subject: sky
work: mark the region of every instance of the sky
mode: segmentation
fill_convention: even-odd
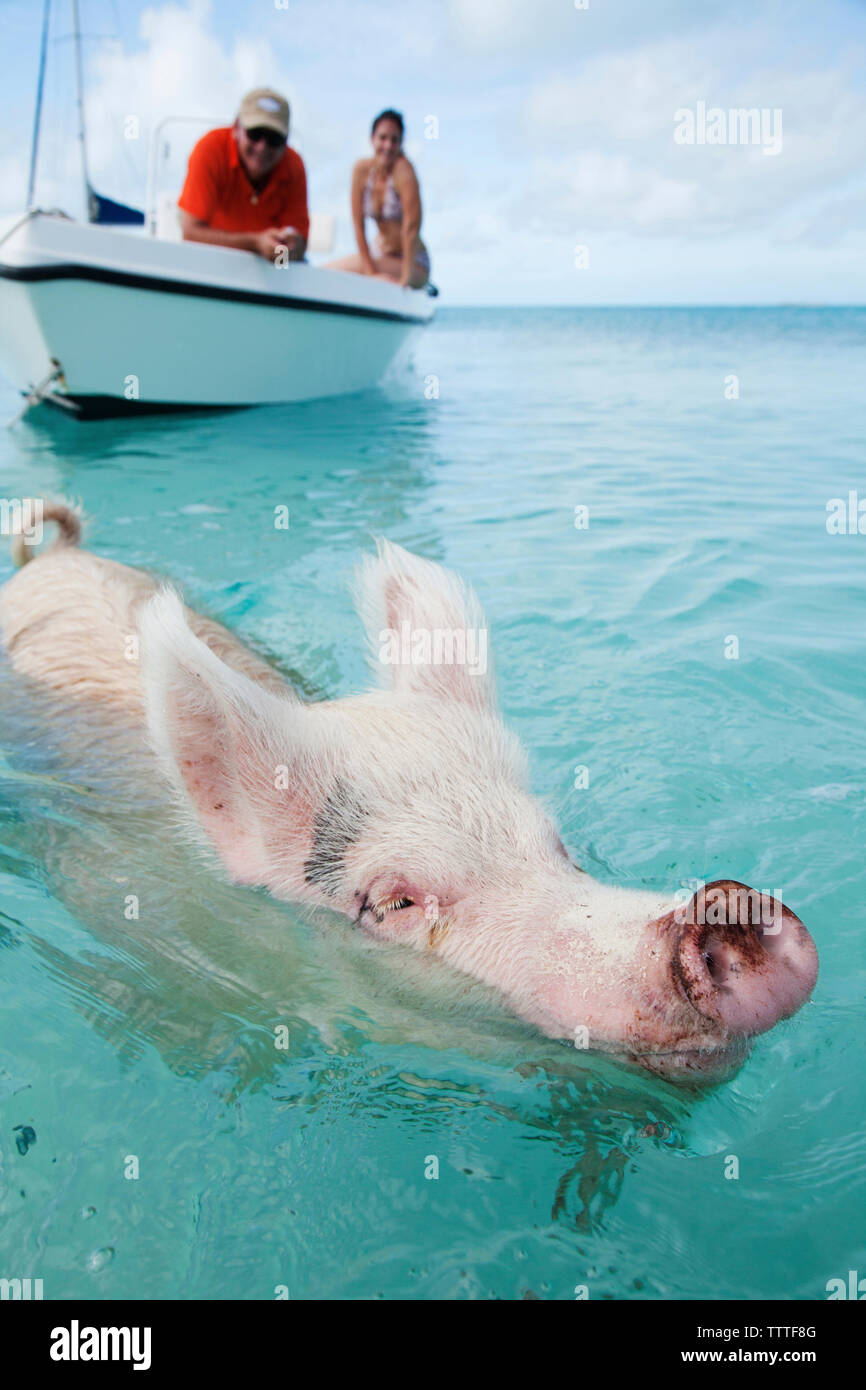
[[[210,124],[230,124],[245,89],[269,84],[286,93],[292,108],[292,139],[307,165],[311,210],[338,215],[337,253],[354,249],[348,202],[351,164],[368,150],[369,122],[383,106],[402,110],[407,126],[406,150],[420,176],[426,240],[444,304],[667,304],[866,303],[866,0],[432,0],[156,0],[81,0],[90,179],[100,193],[144,206],[150,132],[167,116],[199,117],[202,123],[167,127],[160,142],[160,190],[178,192],[187,148]],[[3,81],[0,132],[0,217],[25,205],[41,20],[38,0],[0,0]],[[37,202],[81,215],[83,204],[76,130],[69,0],[54,0]],[[742,108],[763,112],[763,133],[732,130],[728,112]]]

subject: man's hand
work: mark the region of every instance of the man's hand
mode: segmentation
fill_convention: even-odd
[[[265,259],[273,263],[279,248],[286,245],[282,230],[278,228],[270,228],[252,235],[252,240],[255,251]]]

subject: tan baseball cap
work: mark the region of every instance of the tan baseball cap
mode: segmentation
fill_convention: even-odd
[[[269,88],[260,88],[248,92],[241,101],[238,118],[241,126],[246,130],[262,127],[274,130],[281,134],[285,140],[288,136],[290,108],[286,99],[278,93]]]

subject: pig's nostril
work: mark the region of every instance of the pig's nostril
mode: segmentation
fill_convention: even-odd
[[[709,951],[704,951],[702,955],[707,968],[708,973],[714,984],[718,985],[721,981],[722,973],[718,959]]]
[[[739,943],[733,944],[719,932],[711,933],[707,942],[702,946],[700,954],[705,970],[705,979],[708,989],[721,990],[731,987],[742,966],[742,958]]]

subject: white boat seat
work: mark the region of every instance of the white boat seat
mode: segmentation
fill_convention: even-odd
[[[335,215],[324,213],[311,213],[307,251],[319,254],[329,254],[333,251],[335,241],[336,219]]]
[[[333,214],[319,213],[311,213],[310,218],[310,229],[307,247],[307,253],[328,254],[333,250],[335,238],[336,219]],[[172,194],[167,193],[159,196],[156,211],[156,237],[161,240],[180,241],[181,237],[180,217],[176,199]]]

